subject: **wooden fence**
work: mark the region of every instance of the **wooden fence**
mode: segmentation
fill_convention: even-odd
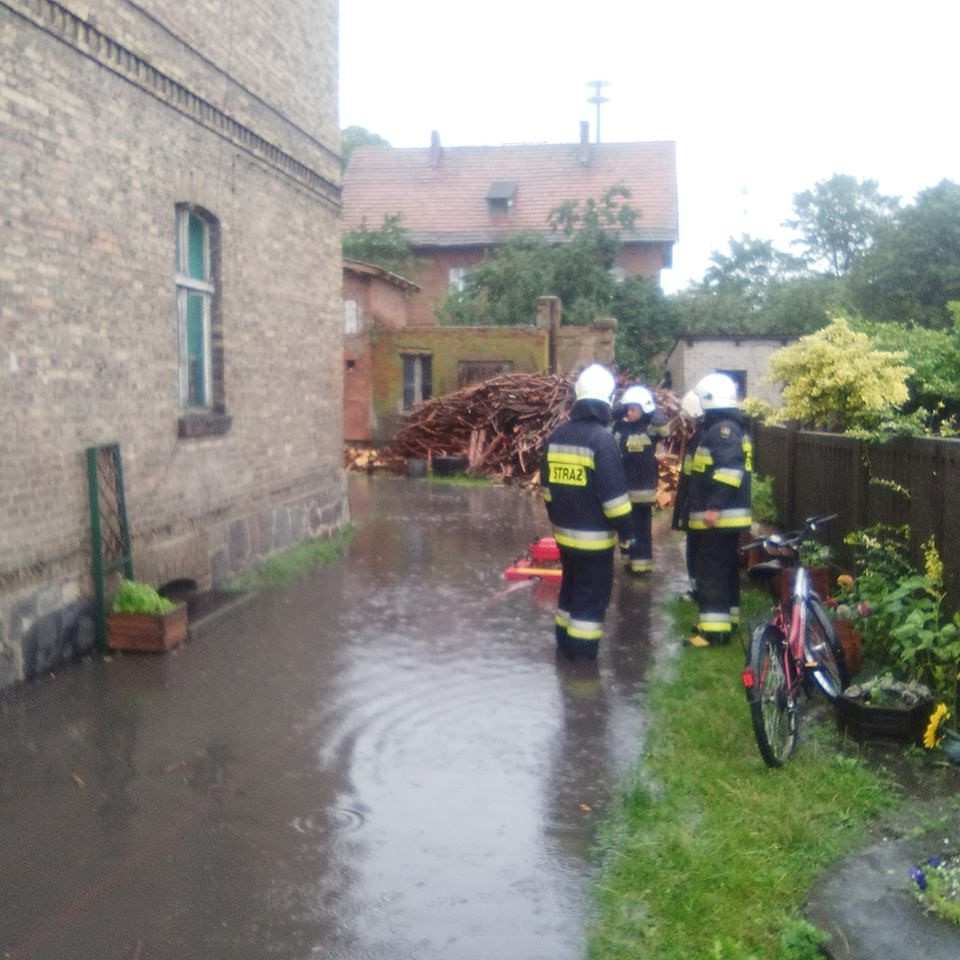
[[[830,543],[839,562],[849,566],[851,557],[842,537],[852,530],[879,523],[910,524],[911,546],[915,561],[921,563],[921,544],[933,534],[945,565],[945,583],[952,607],[960,610],[960,440],[928,438],[900,438],[878,445],[841,435],[802,431],[780,427],[759,426],[755,427],[755,472],[773,477],[774,495],[784,526],[794,529],[807,515],[837,513],[840,518],[823,530],[823,539]],[[909,495],[897,492],[894,485]]]

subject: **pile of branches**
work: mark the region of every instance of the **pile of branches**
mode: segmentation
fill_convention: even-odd
[[[512,480],[529,480],[537,474],[541,449],[547,437],[567,416],[574,398],[572,384],[564,376],[516,373],[496,377],[424,403],[413,412],[392,443],[391,452],[401,457],[427,459],[443,456],[465,457],[468,473]]]
[[[682,461],[695,429],[694,422],[682,413],[679,400],[675,394],[665,389],[657,389],[655,393],[658,409],[669,421],[669,435],[662,441],[658,455],[658,486],[656,498],[657,505],[664,510],[674,503],[682,467]]]
[[[567,417],[574,398],[572,383],[563,376],[518,373],[500,376],[426,402],[413,412],[390,446],[381,456],[388,461],[410,458],[429,460],[439,457],[463,457],[468,473],[536,485],[538,481],[539,458],[546,438]],[[682,459],[694,429],[693,422],[682,413],[678,397],[668,390],[655,390],[658,409],[669,422],[670,432],[660,446],[657,504],[666,509],[673,503],[680,473]]]

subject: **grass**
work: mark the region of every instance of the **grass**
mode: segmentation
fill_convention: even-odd
[[[273,555],[249,570],[231,579],[226,586],[227,590],[235,592],[256,591],[288,585],[302,578],[312,570],[329,565],[342,558],[355,533],[353,526],[349,524],[328,537],[310,540]]]
[[[744,657],[739,643],[727,647],[682,651],[672,677],[652,684],[646,751],[621,802],[601,832],[602,869],[597,886],[598,915],[590,942],[590,960],[649,958],[660,960],[811,960],[819,956],[819,933],[799,918],[797,910],[818,873],[860,843],[871,820],[897,799],[891,781],[868,768],[858,757],[846,755],[827,723],[814,732],[811,721],[792,761],[783,770],[767,770],[756,747],[740,677]],[[679,637],[688,635],[696,610],[689,601],[675,600],[670,609]],[[768,601],[751,590],[742,598],[746,623],[759,617]]]
[[[434,484],[450,486],[477,487],[486,487],[491,485],[491,480],[486,477],[463,474],[453,474],[445,476],[436,475],[431,473],[429,477],[430,482]]]

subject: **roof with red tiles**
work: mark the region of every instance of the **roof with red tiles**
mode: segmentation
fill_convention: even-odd
[[[358,147],[353,153],[343,181],[343,212],[345,229],[378,228],[386,215],[398,213],[415,246],[468,246],[498,243],[519,232],[549,232],[547,221],[550,212],[565,201],[598,198],[613,185],[623,184],[631,191],[630,204],[641,212],[633,231],[622,236],[626,242],[675,242],[678,238],[675,145],[671,142],[511,145],[495,147],[441,147],[438,158],[431,148]],[[494,194],[510,193],[503,184],[516,184],[512,205],[487,201],[492,185],[497,184]]]

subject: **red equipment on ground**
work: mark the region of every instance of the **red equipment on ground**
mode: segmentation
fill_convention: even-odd
[[[504,571],[504,578],[509,581],[536,579],[559,582],[562,577],[559,549],[554,537],[543,537],[530,544],[527,554],[519,558]]]

